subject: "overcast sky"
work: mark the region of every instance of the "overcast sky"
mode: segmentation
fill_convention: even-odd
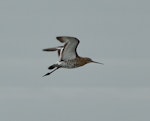
[[[147,0],[96,0],[40,0],[1,0],[0,3],[0,85],[0,120],[3,121],[150,121],[149,111],[150,113],[150,6],[149,8],[150,2]],[[90,64],[80,68],[74,69],[61,69],[49,76],[42,78],[43,75],[49,71],[47,67],[58,61],[57,53],[50,53],[42,52],[43,48],[59,46],[63,44],[56,40],[56,36],[61,36],[61,35],[77,37],[80,41],[80,45],[78,47],[78,52],[80,56],[89,57],[96,61],[104,63],[104,65]]]

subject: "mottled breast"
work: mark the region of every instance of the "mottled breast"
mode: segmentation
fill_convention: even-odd
[[[64,68],[76,68],[84,65],[88,63],[82,58],[77,58],[75,59],[64,61],[59,62],[59,65]]]

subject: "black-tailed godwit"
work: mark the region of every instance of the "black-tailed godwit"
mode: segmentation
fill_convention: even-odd
[[[64,46],[60,46],[56,47],[43,49],[43,51],[58,51],[58,55],[60,59],[56,64],[51,65],[48,69],[52,70],[52,71],[48,73],[45,74],[44,76],[45,76],[49,75],[55,71],[60,68],[69,68],[67,69],[76,68],[82,66],[86,64],[91,63],[104,64],[102,63],[101,63],[94,61],[91,59],[87,57],[80,57],[77,53],[77,47],[80,41],[76,38],[74,37],[64,36],[60,36],[55,38],[60,41],[62,43],[64,43]],[[51,69],[55,69],[53,70]]]

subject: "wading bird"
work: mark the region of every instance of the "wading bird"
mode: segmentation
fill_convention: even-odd
[[[43,51],[57,51],[58,53],[58,55],[60,59],[56,64],[51,65],[48,69],[53,70],[50,72],[45,74],[44,76],[45,76],[49,75],[55,71],[60,68],[69,68],[67,69],[76,68],[82,66],[86,65],[85,64],[91,63],[104,64],[102,63],[101,63],[94,61],[91,59],[87,57],[80,57],[77,53],[77,47],[80,41],[76,38],[74,37],[64,36],[60,36],[55,38],[60,41],[62,43],[64,43],[64,46],[60,46],[56,47],[43,49]]]

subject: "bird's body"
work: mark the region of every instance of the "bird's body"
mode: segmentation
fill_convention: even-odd
[[[60,68],[69,68],[67,69],[76,68],[82,66],[83,66],[88,63],[92,62],[95,63],[101,64],[103,63],[96,62],[89,58],[85,57],[80,57],[77,53],[76,49],[79,43],[79,40],[76,38],[74,37],[63,36],[59,37],[56,37],[60,42],[65,43],[64,46],[60,46],[52,48],[43,49],[43,51],[58,51],[58,55],[60,58],[60,60],[55,64],[51,65],[48,69],[54,69],[54,70],[44,75],[45,76],[49,75],[50,74],[56,70]]]
[[[77,57],[77,58],[64,61],[59,61],[58,60],[57,65],[64,68],[72,69],[70,68],[76,68],[84,65],[88,63],[88,60],[87,62],[86,58]]]

